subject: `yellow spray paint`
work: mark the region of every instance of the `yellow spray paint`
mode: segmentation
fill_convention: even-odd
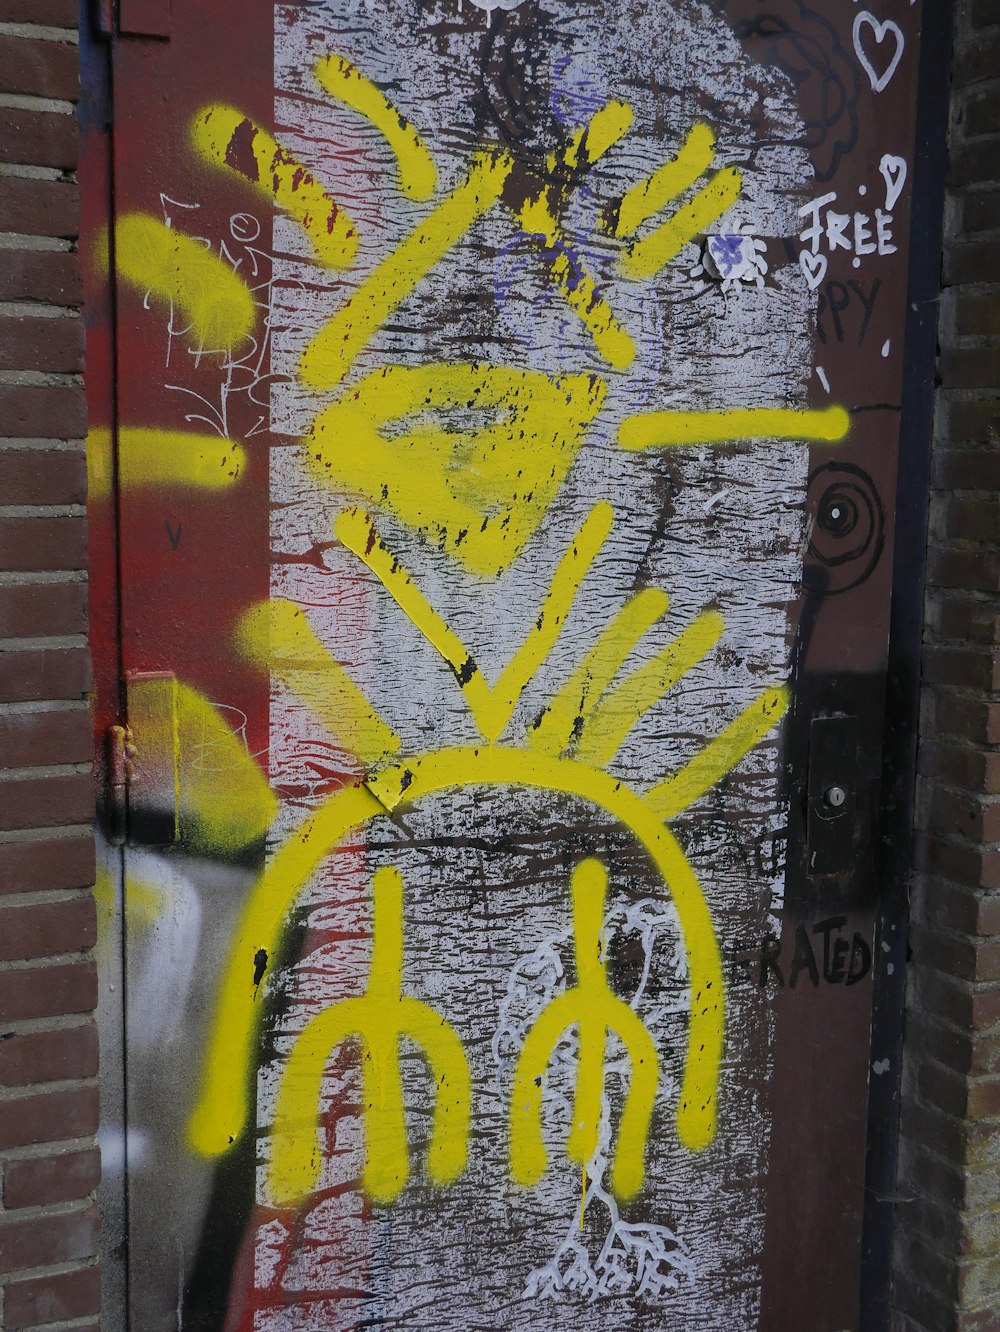
[[[540,372],[488,365],[435,363],[415,368],[392,366],[373,372],[317,416],[304,447],[314,476],[325,484],[388,508],[400,521],[438,543],[475,574],[497,577],[521,552],[555,497],[605,397],[604,382],[592,375],[549,376]],[[447,414],[470,411],[487,416],[487,424],[448,423]]]
[[[392,597],[452,669],[481,734],[489,741],[496,740],[503,732],[526,685],[552,649],[582,581],[611,529],[612,513],[610,504],[595,505],[558,565],[547,594],[523,642],[492,687],[488,684],[467,648],[431,606],[401,564],[381,542],[369,517],[355,510],[342,513],[336,525],[337,536],[375,573]]]
[[[191,341],[205,350],[230,350],[252,331],[257,317],[253,297],[248,287],[230,265],[203,245],[147,214],[134,213],[121,216],[115,227],[115,262],[119,279],[158,303],[180,312]]]
[[[334,388],[342,381],[362,350],[399,304],[411,294],[448,252],[498,200],[513,164],[508,154],[475,154],[467,179],[441,201],[370,275],[364,280],[327,325],[316,334],[301,356],[300,376],[305,386],[320,391]]]
[[[349,266],[355,257],[358,244],[358,231],[348,214],[329,194],[312,173],[266,131],[234,107],[216,104],[204,108],[192,121],[191,134],[194,147],[204,160],[237,174],[252,184],[268,201],[272,200],[299,224],[313,244],[317,258],[326,267],[337,269]]]
[[[173,431],[142,427],[118,427],[117,484],[123,490],[170,487],[216,490],[226,488],[237,481],[246,463],[245,449],[239,443],[215,434],[191,431]],[[88,495],[90,499],[107,499],[113,490],[112,438],[109,429],[90,430],[87,441]]]
[[[451,1025],[427,1004],[402,994],[403,932],[403,881],[397,870],[383,867],[374,875],[372,953],[368,983],[363,996],[338,1002],[312,1019],[295,1043],[284,1070],[276,1110],[269,1189],[277,1206],[296,1205],[314,1187],[321,1166],[316,1141],[316,1121],[323,1075],[332,1050],[344,1040],[357,1040],[361,1059],[366,1157],[363,1188],[375,1202],[392,1202],[406,1184],[410,1169],[399,1055],[400,1041],[406,1039],[420,1047],[428,1063],[436,1098],[426,1172],[434,1184],[452,1183],[466,1167],[472,1081],[462,1044]]]
[[[685,204],[644,238],[633,242],[619,260],[619,268],[625,278],[651,278],[677,256],[683,246],[714,224],[738,199],[742,185],[742,177],[738,168],[728,167],[721,170]]]
[[[598,1149],[607,1037],[614,1034],[623,1043],[631,1064],[630,1085],[623,1104],[611,1172],[611,1188],[620,1198],[631,1198],[641,1189],[645,1176],[644,1153],[657,1090],[658,1058],[655,1043],[635,1012],[610,989],[600,945],[607,881],[604,865],[590,858],[576,867],[571,884],[576,983],[548,1002],[527,1034],[515,1070],[510,1109],[511,1172],[516,1183],[531,1187],[541,1179],[549,1163],[542,1133],[541,1115],[544,1074],[557,1042],[570,1026],[577,1028],[579,1049],[576,1090],[567,1153],[571,1159],[585,1165]]]
[[[237,641],[242,652],[253,661],[265,666],[312,710],[340,746],[351,751],[366,765],[374,765],[399,749],[400,739],[378,715],[344,669],[323,647],[301,609],[289,601],[274,598],[253,608],[243,616],[237,628]]]
[[[661,165],[658,169],[628,190],[613,213],[613,234],[620,238],[634,236],[644,222],[656,214],[691,187],[710,167],[714,157],[715,137],[711,129],[703,123],[696,123],[691,129],[677,155]]]
[[[417,201],[430,199],[436,187],[436,170],[433,161],[418,131],[388,100],[384,95],[355,65],[342,55],[332,54],[320,60],[315,67],[316,80],[333,97],[365,117],[386,139],[396,159],[400,185],[404,194]]]
[[[758,439],[780,439],[834,443],[845,438],[850,428],[850,415],[840,405],[818,410],[763,408],[734,409],[714,411],[664,411],[644,413],[625,418],[619,429],[618,442],[625,449],[631,451],[653,448],[684,447]]]

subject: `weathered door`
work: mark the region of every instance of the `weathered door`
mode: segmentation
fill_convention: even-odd
[[[116,404],[93,434],[93,511],[117,504],[122,708],[118,773],[129,800],[123,888],[128,1324],[134,1331],[398,1328],[857,1329],[869,1078],[899,1074],[870,1044],[873,985],[882,958],[875,848],[901,392],[920,7],[707,0],[310,0],[122,1],[110,19],[113,215],[88,260],[111,276]]]

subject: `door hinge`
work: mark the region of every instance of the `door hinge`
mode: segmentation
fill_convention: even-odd
[[[123,725],[111,725],[106,732],[106,745],[108,784],[107,799],[107,834],[109,843],[113,846],[120,846],[125,842],[128,829],[128,801],[129,773],[132,754],[131,733],[128,727]]]

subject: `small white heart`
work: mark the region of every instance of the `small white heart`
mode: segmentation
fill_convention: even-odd
[[[862,11],[855,17],[852,33],[854,49],[858,59],[868,75],[874,92],[879,93],[888,85],[902,57],[905,41],[902,30],[893,20],[880,21],[868,11]],[[895,43],[895,49],[888,65],[880,75],[863,45],[863,33],[866,28],[870,28],[877,45],[881,46],[886,37],[891,34]]]
[[[799,256],[799,263],[808,284],[810,290],[815,290],[821,283],[826,273],[828,265],[827,257],[822,254],[814,254],[810,251],[802,250]]]
[[[901,157],[886,153],[882,156],[879,169],[885,182],[886,190],[886,199],[885,206],[886,210],[891,212],[901,193],[906,181],[908,169],[906,161]]]

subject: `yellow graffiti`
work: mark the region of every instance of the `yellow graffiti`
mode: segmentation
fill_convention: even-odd
[[[705,123],[695,123],[676,156],[664,163],[653,173],[630,188],[613,211],[613,234],[620,238],[634,236],[642,224],[691,187],[710,168],[714,155],[715,135]]]
[[[325,327],[317,333],[301,355],[300,376],[305,385],[316,390],[331,389],[340,383],[376,331],[482,215],[497,202],[513,164],[507,153],[475,154],[467,179],[435,206],[429,215],[373,270]]]
[[[714,411],[665,411],[644,413],[626,418],[619,428],[618,443],[629,451],[653,448],[684,447],[761,438],[832,443],[843,439],[850,429],[850,417],[846,410],[838,405],[818,410],[762,408],[734,409]]]
[[[265,130],[234,107],[217,104],[204,109],[194,117],[191,130],[193,144],[204,160],[240,175],[269,200],[273,200],[298,223],[310,239],[320,262],[331,268],[344,268],[354,260],[358,244],[357,228],[343,208],[330,197],[321,183]]]
[[[430,1006],[402,993],[403,935],[403,883],[397,870],[383,867],[374,875],[372,954],[367,988],[361,997],[342,1000],[311,1019],[292,1049],[282,1078],[276,1113],[269,1183],[272,1197],[278,1206],[296,1205],[314,1187],[320,1168],[316,1124],[323,1075],[332,1050],[345,1039],[360,1043],[366,1152],[363,1182],[366,1191],[376,1202],[392,1202],[406,1184],[410,1170],[399,1056],[399,1042],[405,1038],[423,1049],[437,1094],[426,1169],[434,1184],[452,1183],[465,1169],[470,1115],[471,1083],[466,1055],[454,1029]]]
[[[523,549],[558,491],[606,394],[603,381],[591,375],[548,376],[540,372],[485,365],[440,363],[416,367],[391,366],[373,372],[317,416],[304,447],[314,475],[325,484],[388,508],[402,522],[442,545],[473,573],[497,577]],[[488,418],[488,424],[468,425],[469,410]]]
[[[118,427],[117,484],[123,490],[161,487],[181,487],[208,490],[223,489],[237,480],[246,462],[245,450],[239,443],[215,434],[190,431],[174,431],[142,427]],[[105,499],[113,492],[115,473],[112,434],[108,429],[93,429],[87,436],[88,497],[92,499]]]
[[[684,246],[718,220],[738,198],[742,187],[742,177],[738,168],[728,167],[716,172],[710,182],[699,190],[690,201],[675,212],[644,239],[633,242],[619,260],[619,267],[624,276],[631,278],[649,278],[656,274],[677,255]]]
[[[628,104],[616,101],[608,101],[591,119],[587,125],[578,128],[572,133],[568,144],[561,152],[550,154],[548,160],[549,171],[553,172],[559,163],[572,170],[596,162],[627,133],[633,122],[634,117],[633,110]]]
[[[134,213],[120,217],[115,227],[115,261],[119,279],[158,302],[181,311],[188,324],[188,331],[203,350],[228,350],[249,334],[256,320],[255,304],[249,288],[230,265],[203,245],[146,214]]]
[[[436,186],[436,170],[432,159],[417,130],[386,98],[382,92],[344,56],[333,54],[321,59],[315,67],[316,78],[323,88],[332,96],[365,117],[386,139],[396,159],[403,194],[418,201],[431,198]]]
[[[578,1028],[578,1060],[577,1081],[567,1153],[572,1160],[585,1165],[598,1149],[607,1036],[618,1036],[630,1058],[631,1074],[618,1128],[618,1143],[611,1168],[611,1190],[621,1198],[632,1198],[641,1188],[645,1178],[644,1153],[657,1090],[658,1060],[655,1042],[634,1011],[610,989],[601,947],[607,877],[603,864],[592,859],[583,861],[574,872],[571,883],[576,983],[548,1003],[526,1036],[515,1071],[510,1111],[511,1164],[514,1181],[526,1187],[538,1183],[547,1168],[547,1154],[542,1133],[542,1081],[556,1044],[569,1026]]]
[[[635,348],[632,338],[616,318],[605,300],[598,293],[593,279],[578,256],[571,253],[544,193],[524,202],[519,214],[520,223],[525,233],[539,241],[552,278],[558,290],[589,332],[599,355],[615,369],[626,369],[634,360]]]
[[[600,698],[583,727],[576,753],[581,760],[601,765],[611,762],[637,721],[684,675],[711,650],[724,631],[724,619],[716,612],[705,612],[697,617],[680,635],[647,663],[636,669]]]
[[[612,507],[601,502],[594,507],[560,561],[544,601],[523,642],[494,685],[490,686],[467,648],[431,606],[401,564],[379,539],[370,518],[358,511],[347,511],[339,517],[336,527],[337,537],[375,573],[391,596],[452,669],[479,730],[489,742],[501,736],[526,685],[552,649],[583,580],[611,529]]]
[[[201,693],[169,676],[132,677],[128,687],[128,710],[134,745],[133,770],[143,775],[143,788],[158,792],[171,792],[175,824],[175,836],[198,850],[233,853],[264,834],[277,812],[277,801],[260,769],[218,711]]]
[[[578,763],[507,746],[456,747],[403,758],[361,784],[344,788],[327,798],[278,849],[253,890],[237,930],[223,979],[205,1065],[201,1095],[188,1128],[191,1145],[204,1156],[223,1153],[245,1129],[257,994],[251,961],[261,949],[272,960],[288,913],[318,867],[352,832],[388,809],[403,811],[437,792],[468,786],[519,787],[573,796],[590,803],[629,830],[645,850],[676,905],[687,955],[691,1000],[688,1047],[675,1123],[682,1144],[696,1151],[708,1145],[715,1133],[718,1079],[723,1043],[725,999],[721,958],[709,909],[695,874],[675,838],[645,801],[619,778]]]
[[[400,748],[400,739],[378,715],[344,669],[323,647],[301,609],[293,603],[280,599],[273,599],[254,607],[243,616],[237,627],[237,641],[244,655],[266,667],[310,708],[341,747],[351,751],[365,764],[372,766]]]
[[[673,817],[707,792],[725,775],[734,769],[750,751],[780,720],[788,706],[789,696],[787,685],[779,685],[767,689],[678,773],[653,787],[644,797],[652,808],[664,819]]]

